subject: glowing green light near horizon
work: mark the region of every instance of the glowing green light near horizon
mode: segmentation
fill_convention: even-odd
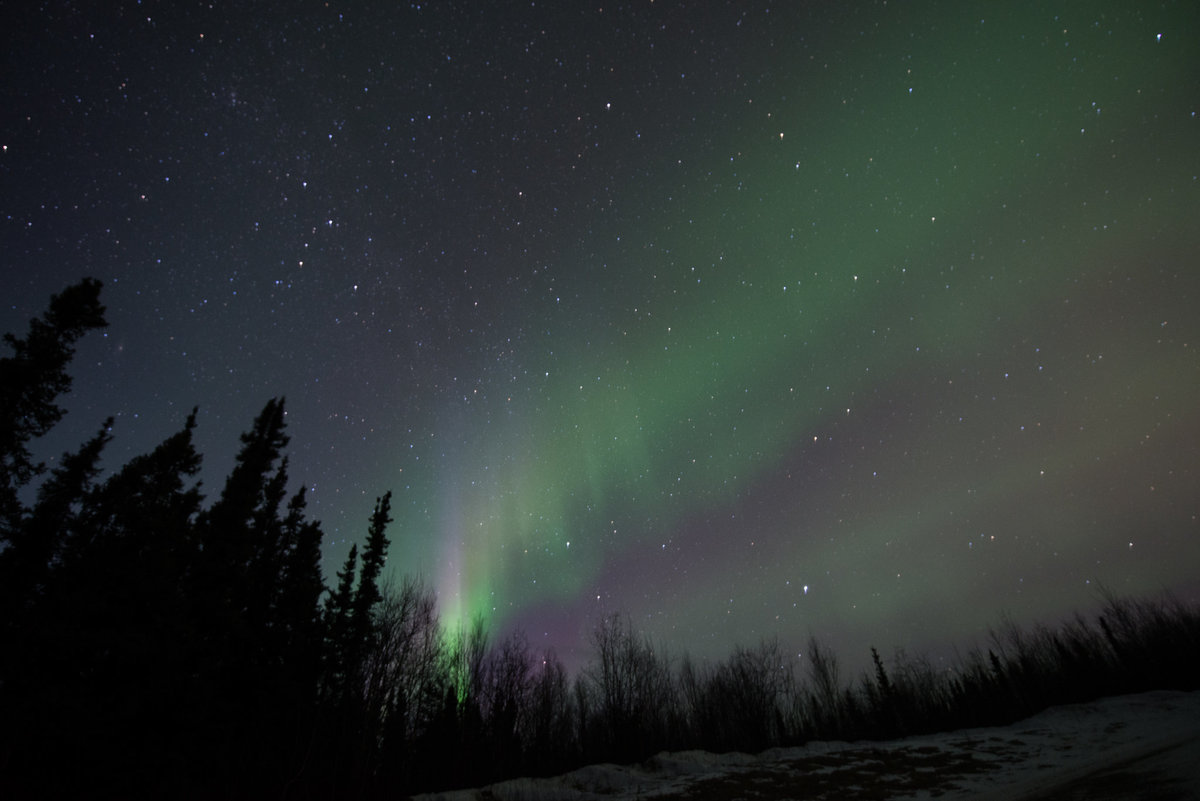
[[[922,80],[912,93],[878,81],[859,88],[844,69],[801,88],[808,104],[768,99],[730,111],[742,123],[725,145],[678,158],[690,168],[663,192],[685,199],[688,211],[676,217],[649,206],[644,229],[627,231],[601,254],[564,252],[562,259],[603,263],[603,281],[576,288],[603,316],[530,321],[530,327],[553,330],[554,358],[542,372],[529,371],[503,417],[461,423],[441,433],[452,453],[432,515],[439,533],[438,586],[446,619],[463,620],[481,614],[500,624],[530,604],[564,602],[597,594],[596,579],[619,551],[671,538],[684,519],[722,511],[777,470],[781,460],[863,416],[881,415],[879,388],[906,382],[915,396],[941,397],[947,386],[1014,369],[1013,392],[1030,395],[1029,408],[1054,410],[1054,388],[1037,382],[1038,349],[1060,342],[1050,319],[1062,312],[1064,291],[1111,292],[1088,270],[1106,254],[1107,239],[1083,253],[1063,229],[1093,226],[1095,216],[1078,198],[1102,198],[1115,172],[1128,181],[1149,166],[1129,158],[1113,167],[1105,149],[1079,153],[1090,142],[1058,115],[1029,119],[1028,83],[1062,70],[1060,52],[976,52],[966,38],[958,56],[921,54],[922,69],[955,63],[953,81]],[[1024,454],[999,470],[969,472],[982,483],[960,497],[921,487],[911,476],[885,475],[894,492],[915,494],[900,507],[872,509],[860,523],[869,565],[888,538],[917,540],[938,527],[903,509],[979,510],[996,498],[1025,497],[1036,490],[1032,455]],[[990,420],[987,405],[972,406],[974,431],[1019,432],[1018,405],[1005,397],[1002,416]],[[1093,137],[1117,137],[1136,122],[1141,109],[1129,101],[1091,125]],[[1074,94],[1104,99],[1115,91],[1105,74],[1071,74]],[[1081,440],[1055,456],[1072,466],[1104,446]],[[903,62],[911,43],[895,42],[868,60]],[[1139,368],[1158,378],[1180,368],[1175,355]],[[1146,222],[1151,213],[1136,208],[1106,215],[1131,226]],[[1120,408],[1121,398],[1102,394],[1096,421]],[[910,457],[880,442],[880,462],[900,464]],[[1097,347],[1120,352],[1120,332],[1102,332]],[[1079,159],[1089,157],[1106,169],[1080,172]],[[996,77],[995,57],[1010,65],[1010,79]],[[946,453],[981,446],[951,444],[946,434]],[[630,186],[626,203],[636,203],[640,187]],[[532,368],[539,355],[520,354]]]

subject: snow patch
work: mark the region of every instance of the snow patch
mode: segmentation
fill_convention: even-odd
[[[1200,798],[1200,694],[1160,691],[1053,708],[1011,726],[973,729],[883,742],[819,742],[796,748],[774,748],[757,755],[695,751],[659,754],[638,765],[595,764],[557,777],[515,779],[484,788],[417,796],[424,801],[578,801],[737,797],[767,799],[835,798],[956,799],[1025,799],[1122,797],[1122,788],[1155,787],[1177,798]]]

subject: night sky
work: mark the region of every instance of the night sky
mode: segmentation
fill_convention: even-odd
[[[775,635],[797,654],[811,632],[853,664],[872,646],[918,651],[979,642],[1004,613],[1023,623],[1095,607],[1099,589],[1200,598],[1200,17],[1193,3],[573,3],[330,3],[17,3],[4,7],[0,38],[0,330],[21,333],[53,293],[89,274],[102,280],[110,327],[80,343],[67,421],[40,446],[44,459],[76,446],[115,414],[109,468],[153,447],[198,406],[206,494],[215,498],[244,431],[270,396],[287,396],[293,487],[308,486],[311,514],[324,523],[328,582],[366,526],[374,498],[395,490],[389,570],[426,577],[448,621],[483,612],[496,636],[517,627],[573,665],[586,657],[586,635],[601,614],[618,610],[671,651],[717,657]]]

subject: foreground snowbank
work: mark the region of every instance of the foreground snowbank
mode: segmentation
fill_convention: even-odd
[[[1008,727],[982,728],[884,742],[814,743],[799,748],[773,749],[757,755],[697,752],[663,753],[637,766],[593,765],[554,778],[513,780],[478,789],[420,796],[427,801],[521,801],[656,798],[718,799],[735,798],[759,799],[954,798],[993,799],[1147,798],[1200,799],[1200,693],[1152,692],[1054,708]]]

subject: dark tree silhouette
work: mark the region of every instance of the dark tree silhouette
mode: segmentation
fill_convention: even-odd
[[[358,586],[353,601],[351,611],[351,624],[353,633],[360,642],[371,628],[371,613],[382,598],[379,586],[379,578],[385,561],[389,542],[386,532],[387,526],[392,520],[390,513],[391,492],[387,492],[382,498],[377,498],[369,524],[368,534],[362,557]]]
[[[666,741],[677,698],[673,679],[665,658],[657,653],[650,641],[637,634],[628,618],[613,614],[605,617],[593,628],[592,641],[597,660],[584,670],[589,703],[595,709],[588,722],[590,745],[618,759],[632,759],[646,756]]]
[[[198,588],[216,606],[222,607],[228,623],[248,613],[259,624],[269,600],[263,595],[266,588],[251,580],[253,571],[261,575],[277,557],[281,535],[276,517],[286,479],[286,462],[275,468],[289,439],[284,432],[284,404],[282,399],[271,399],[258,415],[251,430],[241,435],[242,447],[237,456],[235,466],[215,504],[201,516],[201,568],[197,577],[201,584]]]
[[[109,418],[98,433],[76,452],[63,454],[58,464],[38,490],[33,510],[24,510],[23,524],[11,531],[7,545],[0,555],[0,583],[2,590],[4,619],[11,622],[40,597],[54,567],[61,563],[65,546],[73,531],[78,528],[78,519],[83,505],[100,471],[99,462],[103,449],[111,439],[109,431],[113,421]]]
[[[69,391],[72,381],[66,369],[74,354],[74,344],[87,332],[107,325],[99,298],[102,283],[89,277],[51,297],[49,308],[43,317],[31,320],[28,334],[22,339],[6,333],[4,339],[14,355],[0,359],[0,546],[18,529],[22,511],[17,492],[45,469],[42,464],[34,462],[29,450],[30,440],[44,435],[62,418],[64,411],[56,403],[59,396]]]
[[[335,590],[326,600],[323,613],[324,627],[327,642],[325,652],[326,692],[332,695],[343,685],[346,675],[352,671],[351,659],[352,643],[351,614],[354,595],[354,586],[357,567],[358,550],[357,544],[352,544],[343,567],[337,574],[338,583]]]
[[[546,652],[539,663],[535,664],[526,713],[525,729],[526,764],[532,773],[540,775],[565,768],[573,757],[575,726],[566,669],[552,650]]]
[[[321,544],[323,535],[319,524],[305,519],[306,493],[303,486],[289,501],[283,525],[283,554],[276,605],[276,611],[283,639],[284,663],[291,666],[302,675],[296,679],[315,691],[320,668],[321,646],[323,634],[320,603],[325,587],[321,572]]]

